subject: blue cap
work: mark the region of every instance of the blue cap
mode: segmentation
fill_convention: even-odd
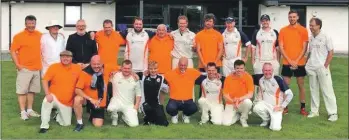
[[[260,20],[265,20],[263,19],[268,20],[270,21],[270,19],[269,15],[265,14],[263,14],[260,18]]]
[[[234,22],[235,22],[235,19],[231,17],[227,17],[225,20],[225,22],[231,22],[229,23]]]

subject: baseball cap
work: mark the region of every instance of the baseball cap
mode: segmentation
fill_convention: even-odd
[[[260,20],[265,20],[263,19],[267,20],[271,20],[270,19],[269,15],[265,14],[263,14],[260,18]]]
[[[235,22],[235,19],[231,17],[227,17],[225,20],[225,22]]]
[[[70,51],[64,50],[66,51],[62,51],[60,54],[60,56],[72,56],[72,52]]]

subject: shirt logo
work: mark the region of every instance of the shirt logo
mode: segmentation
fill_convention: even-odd
[[[158,78],[155,80],[159,83],[160,82],[160,78]]]

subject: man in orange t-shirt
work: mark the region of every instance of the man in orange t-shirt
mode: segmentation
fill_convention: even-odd
[[[292,76],[296,77],[300,95],[299,97],[301,106],[300,114],[307,115],[307,112],[305,110],[305,96],[304,77],[306,76],[305,63],[305,54],[307,50],[308,40],[308,34],[307,29],[302,26],[298,23],[299,16],[297,11],[290,11],[288,15],[289,22],[290,24],[288,26],[284,27],[280,30],[279,39],[279,43],[280,49],[282,56],[282,63],[283,63],[281,75],[282,75],[287,85],[289,85],[291,81]],[[287,106],[284,110],[284,114],[288,113]]]
[[[107,106],[107,93],[111,92],[107,87],[110,75],[115,71],[117,71],[117,67],[102,63],[100,55],[96,55],[91,58],[90,65],[85,68],[81,73],[77,82],[75,91],[77,95],[74,99],[74,110],[77,121],[77,125],[74,130],[78,132],[82,130],[84,126],[82,120],[82,105],[84,100],[86,99],[87,103],[90,108],[90,120],[94,126],[99,127],[103,126],[105,109]]]
[[[171,70],[172,70],[172,63],[171,52],[174,46],[174,42],[172,38],[167,34],[167,29],[165,25],[164,24],[160,24],[157,28],[156,35],[150,40],[149,45],[149,61],[154,61],[158,63],[158,72],[161,74],[163,74]]]
[[[214,29],[215,17],[212,13],[211,13],[204,15],[204,24],[205,26],[203,30],[197,33],[195,40],[198,55],[200,62],[199,60],[199,65],[200,71],[205,72],[205,69],[208,62],[215,62],[218,68],[217,69],[219,74],[220,68],[222,65],[223,44],[223,38],[222,34]]]
[[[30,15],[25,18],[25,29],[21,32],[15,35],[12,43],[10,49],[12,59],[17,69],[16,91],[18,98],[18,103],[19,103],[21,119],[23,120],[27,120],[29,116],[34,117],[41,117],[38,113],[32,110],[34,99],[34,93],[40,93],[41,89],[40,84],[40,71],[42,68],[40,44],[41,36],[42,35],[39,31],[35,30],[36,24],[36,16]]]
[[[252,107],[252,103],[251,99],[253,95],[254,87],[253,79],[251,75],[245,71],[245,65],[244,61],[240,60],[236,60],[234,63],[234,67],[235,71],[232,74],[225,78],[223,92],[224,98],[226,102],[225,111],[224,109],[222,124],[228,126],[232,125],[233,124],[238,120],[240,120],[241,125],[244,127],[248,127],[247,121],[249,112]]]
[[[42,81],[43,85],[43,88],[45,92],[45,97],[42,103],[41,112],[41,124],[39,133],[45,133],[48,131],[51,112],[52,108],[55,108],[59,110],[57,115],[56,120],[59,124],[63,126],[67,126],[71,125],[72,109],[73,102],[75,89],[75,85],[77,81],[81,71],[81,67],[77,64],[72,64],[72,52],[68,51],[64,51],[60,53],[60,63],[55,63],[49,66],[48,70],[46,72]],[[50,86],[47,85],[50,81]]]
[[[196,104],[194,103],[193,98],[193,90],[196,79],[198,79],[201,74],[198,70],[191,68],[187,68],[188,66],[188,59],[184,57],[183,57],[179,59],[178,67],[175,69],[170,71],[165,74],[165,79],[167,82],[169,86],[170,90],[170,98],[166,107],[166,110],[168,114],[172,116],[171,122],[175,124],[178,123],[178,111],[183,111],[183,117],[184,123],[190,123],[190,116],[195,113],[198,109]]]
[[[103,22],[103,30],[97,32],[96,35],[96,41],[98,45],[98,54],[101,58],[102,62],[105,64],[116,66],[118,66],[118,56],[120,45],[124,45],[126,42],[121,35],[117,31],[113,30],[113,24],[111,20],[108,19]]]

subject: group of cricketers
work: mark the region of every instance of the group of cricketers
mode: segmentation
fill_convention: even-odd
[[[141,18],[135,18],[132,29],[122,33],[114,30],[112,20],[103,21],[103,30],[86,32],[86,24],[84,20],[78,20],[76,24],[76,33],[70,35],[66,42],[64,35],[58,32],[62,27],[53,19],[46,27],[48,33],[43,34],[36,30],[36,20],[35,16],[30,15],[25,18],[25,29],[14,36],[10,51],[17,70],[16,91],[18,98],[21,119],[26,120],[30,117],[41,117],[40,133],[46,133],[49,129],[49,121],[52,119],[64,127],[70,125],[73,113],[77,121],[74,131],[80,131],[84,129],[83,115],[89,116],[89,121],[98,128],[104,125],[105,114],[109,114],[112,120],[112,125],[117,127],[120,114],[122,119],[129,127],[135,127],[139,125],[138,113],[142,113],[144,125],[169,125],[165,112],[171,117],[171,123],[177,124],[180,117],[184,123],[190,123],[190,117],[199,110],[201,114],[200,124],[211,122],[212,124],[229,126],[239,121],[243,127],[248,127],[247,119],[252,111],[262,119],[260,126],[268,126],[272,130],[277,131],[281,130],[282,116],[288,113],[288,106],[294,95],[289,87],[291,77],[296,77],[299,91],[300,114],[310,118],[319,116],[319,106],[320,102],[319,87],[322,92],[327,112],[329,116],[328,121],[334,121],[338,120],[336,100],[332,84],[330,69],[330,64],[333,54],[333,47],[331,38],[321,30],[322,22],[319,18],[314,17],[309,22],[311,34],[309,38],[307,29],[298,23],[299,14],[295,10],[288,13],[289,24],[278,31],[270,27],[270,17],[265,14],[260,17],[261,27],[254,32],[251,41],[246,34],[235,27],[235,19],[230,17],[225,19],[226,29],[221,33],[214,29],[216,18],[212,13],[204,15],[204,28],[196,34],[187,28],[189,20],[186,16],[178,16],[178,29],[169,33],[166,26],[162,24],[158,25],[156,32],[143,29],[143,22]],[[41,108],[41,114],[34,111],[32,107],[35,93],[41,93],[41,82],[45,95]],[[309,78],[311,101],[311,109],[309,113],[305,110],[305,97],[304,78],[307,74]],[[123,62],[118,66],[118,55],[120,45],[126,45]],[[250,54],[254,74],[249,74],[245,69]],[[195,85],[200,85],[200,95],[196,104],[194,89]],[[199,69],[194,69],[194,56],[197,53]],[[169,95],[168,103],[165,107],[165,94]],[[243,55],[242,46],[247,46]],[[279,77],[280,65],[283,68]],[[50,118],[53,112],[55,117]],[[87,111],[83,113],[84,106]]]

